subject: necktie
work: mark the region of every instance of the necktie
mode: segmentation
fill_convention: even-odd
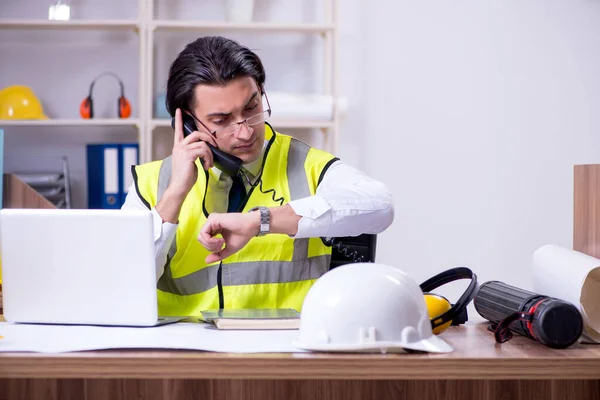
[[[229,193],[229,199],[228,212],[237,212],[241,204],[246,196],[246,190],[241,175],[236,175],[233,179],[232,186]]]

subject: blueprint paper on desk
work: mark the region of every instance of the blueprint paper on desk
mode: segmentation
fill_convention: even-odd
[[[0,352],[25,352],[56,353],[80,351],[114,349],[153,349],[194,350],[214,352],[247,353],[284,353],[305,352],[292,345],[292,341],[296,339],[298,332],[287,330],[241,331],[221,331],[206,323],[182,322],[154,327],[146,327],[142,328],[52,325],[20,324],[0,322]]]
[[[583,318],[584,326],[582,341],[586,343],[600,343],[600,259],[591,256],[565,247],[550,244],[541,247],[534,252],[533,261],[533,291],[539,293],[568,301],[578,308]]]

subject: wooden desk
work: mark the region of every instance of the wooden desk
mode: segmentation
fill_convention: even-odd
[[[472,325],[464,327],[454,327],[441,335],[456,348],[454,353],[444,355],[416,354],[359,355],[355,354],[269,354],[249,355],[178,351],[103,351],[57,354],[15,353],[0,353],[0,399],[244,399],[444,399],[528,399],[600,399],[600,345],[576,345],[566,350],[552,350],[521,336],[501,345],[496,344],[491,333],[485,330],[485,325]]]

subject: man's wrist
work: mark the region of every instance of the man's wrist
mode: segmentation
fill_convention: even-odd
[[[296,235],[301,217],[296,214],[292,207],[287,204],[279,207],[266,208],[269,214],[269,226],[268,233],[286,234],[290,236]],[[255,236],[259,236],[261,232],[261,212],[257,207],[248,212],[251,219],[252,227],[256,234]]]
[[[163,194],[163,195],[158,203],[155,208],[158,214],[161,218],[163,222],[167,222],[177,224],[180,211],[183,203],[188,193],[183,193],[168,187]]]
[[[287,234],[289,236],[296,236],[298,229],[298,224],[301,218],[302,217],[298,216],[290,205],[287,204],[283,206],[270,208],[270,213],[271,219],[270,223],[271,229],[270,228],[271,233]]]
[[[189,192],[169,185],[165,190],[163,194],[163,198],[168,197],[170,201],[175,201],[181,204],[182,204],[186,197]]]

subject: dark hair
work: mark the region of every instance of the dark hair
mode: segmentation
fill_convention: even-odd
[[[200,84],[209,85],[224,85],[236,78],[248,76],[254,78],[260,90],[262,90],[265,82],[265,71],[260,59],[254,52],[232,40],[218,36],[200,37],[189,44],[179,54],[170,67],[166,93],[166,108],[173,117],[177,108],[188,110],[193,104],[195,87]]]

